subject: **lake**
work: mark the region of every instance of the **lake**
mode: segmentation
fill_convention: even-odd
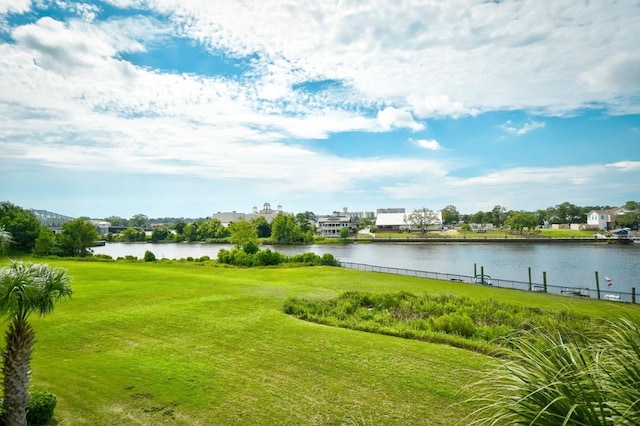
[[[640,244],[622,245],[610,244],[534,244],[464,243],[422,244],[416,243],[406,244],[373,243],[369,244],[349,244],[274,246],[263,246],[287,255],[311,252],[320,255],[331,252],[339,261],[386,267],[399,268],[473,276],[475,263],[478,273],[483,265],[485,273],[499,279],[528,282],[528,267],[531,267],[533,283],[542,283],[544,270],[549,285],[595,288],[595,271],[599,272],[600,289],[630,293],[633,286],[640,291]],[[221,244],[184,243],[107,243],[104,247],[94,247],[94,254],[107,254],[115,258],[130,255],[142,258],[146,250],[153,252],[157,258],[173,259],[208,256],[215,259],[220,248],[229,249],[233,246]],[[611,278],[613,284],[607,289],[605,277]]]

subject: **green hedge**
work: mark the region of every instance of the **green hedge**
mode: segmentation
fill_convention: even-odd
[[[52,419],[54,410],[57,403],[57,398],[51,393],[43,391],[36,391],[31,393],[27,405],[27,424],[35,426],[45,425]],[[0,425],[5,425],[4,414],[4,410],[0,402]]]

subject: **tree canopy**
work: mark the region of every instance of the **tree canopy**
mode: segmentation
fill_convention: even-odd
[[[95,226],[81,218],[64,223],[62,232],[58,238],[58,244],[63,255],[72,256],[79,256],[83,257],[91,254],[91,249],[98,239],[98,235]]]
[[[41,225],[35,214],[29,210],[24,209],[9,202],[0,202],[0,227],[3,227],[5,231],[11,234],[13,242],[8,250],[14,249],[16,252],[29,253],[35,248],[35,241],[40,232]]]
[[[419,229],[422,234],[426,232],[429,226],[439,223],[439,217],[437,213],[424,207],[421,209],[417,209],[412,212],[408,217],[408,221],[412,224],[412,226]]]

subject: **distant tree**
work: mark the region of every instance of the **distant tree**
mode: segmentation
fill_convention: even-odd
[[[359,221],[358,225],[360,229],[367,229],[374,225],[374,221],[370,218],[363,218]]]
[[[44,316],[53,311],[56,301],[71,296],[70,278],[63,269],[42,265],[14,261],[10,266],[0,269],[0,313],[8,319],[8,325],[5,337],[6,346],[2,353],[4,393],[3,407],[4,411],[4,424],[27,426],[26,409],[29,396],[28,392],[31,369],[30,364],[33,345],[35,341],[35,332],[29,321],[30,314],[34,313]]]
[[[50,228],[43,226],[40,231],[39,235],[35,242],[35,246],[34,253],[37,255],[44,256],[52,254],[56,251],[56,237],[54,233]]]
[[[128,220],[120,217],[118,216],[110,216],[106,218],[104,218],[104,221],[110,222],[112,226],[117,226],[121,227],[124,226],[128,226]]]
[[[13,239],[10,232],[6,231],[4,227],[0,226],[0,257],[5,256],[8,251],[10,246],[13,241]]]
[[[170,230],[166,227],[155,227],[152,231],[151,237],[151,241],[155,243],[169,239],[171,236]]]
[[[140,231],[134,228],[130,227],[120,233],[120,241],[127,242],[144,242],[146,239],[146,235],[144,231]]]
[[[499,205],[495,205],[491,212],[491,221],[495,226],[500,227],[504,225],[504,222],[506,218],[506,215],[507,211],[505,207]]]
[[[57,237],[57,243],[60,248],[62,255],[69,256],[78,256],[83,257],[91,254],[91,249],[98,239],[98,235],[94,225],[80,218],[63,224],[63,231]]]
[[[425,234],[429,226],[439,223],[439,217],[437,213],[424,207],[421,209],[416,209],[408,216],[408,220],[412,225],[415,228],[419,229],[422,234]]]
[[[9,248],[18,252],[27,253],[31,253],[35,246],[35,241],[39,234],[41,226],[40,222],[34,213],[30,211],[17,206],[9,202],[0,202],[0,226],[12,235],[13,242]]]
[[[258,240],[258,235],[256,227],[250,222],[243,220],[229,224],[230,242],[238,248],[244,249],[249,243],[254,244],[257,248]]]
[[[341,240],[345,241],[349,238],[351,233],[349,228],[347,227],[343,227],[340,229],[339,236]]]
[[[197,240],[203,241],[209,239],[220,239],[229,237],[230,233],[229,229],[224,226],[220,220],[216,218],[212,218],[203,222],[198,225],[197,236]]]
[[[149,218],[146,215],[142,214],[135,214],[129,221],[129,226],[133,227],[146,228],[148,227]]]
[[[636,201],[627,201],[623,207],[627,210],[632,211],[640,212],[640,202]]]
[[[303,235],[299,226],[295,222],[293,215],[286,215],[281,213],[276,216],[271,224],[272,230],[272,239],[279,244],[289,244],[302,241],[302,237]]]
[[[552,223],[557,224],[586,223],[586,212],[584,212],[582,208],[568,202],[564,202],[550,209],[552,213],[549,221]]]
[[[175,230],[177,234],[183,234],[184,229],[187,224],[183,221],[180,221],[173,225],[173,229]]]
[[[307,215],[303,213],[298,213],[295,217],[295,223],[299,226],[301,231],[304,233],[312,229],[312,223],[311,221]]]
[[[253,224],[257,231],[258,238],[269,238],[271,235],[271,225],[269,224],[264,216],[260,216],[251,220],[252,225]]]
[[[491,214],[480,211],[477,212],[471,215],[469,220],[471,223],[484,225],[490,222],[491,220]]]
[[[623,227],[627,227],[637,229],[640,225],[640,210],[635,210],[637,211],[632,211],[628,212],[623,215],[616,217],[616,226]]]
[[[447,205],[442,211],[443,224],[450,225],[458,223],[460,219],[460,214],[455,206],[451,205]]]
[[[513,230],[517,231],[521,233],[526,228],[530,230],[535,229],[538,223],[537,217],[534,213],[522,212],[514,212],[506,219],[505,224]]]
[[[198,224],[196,223],[189,223],[184,227],[183,232],[182,234],[184,239],[189,242],[198,241]]]

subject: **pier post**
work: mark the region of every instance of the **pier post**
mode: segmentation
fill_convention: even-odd
[[[547,280],[546,271],[543,271],[543,284],[544,292],[547,293]]]
[[[474,279],[477,275],[477,265],[478,264],[474,263]]]
[[[484,266],[481,266],[481,284],[484,284]]]
[[[598,271],[595,271],[595,278],[597,293],[597,297],[599,301],[601,298],[599,282],[599,278]]]
[[[634,287],[632,287],[632,294],[631,292],[632,298],[632,303],[635,304],[636,302],[636,288]]]
[[[532,278],[531,267],[528,267],[528,271],[529,285],[529,291],[533,290],[532,289]]]

